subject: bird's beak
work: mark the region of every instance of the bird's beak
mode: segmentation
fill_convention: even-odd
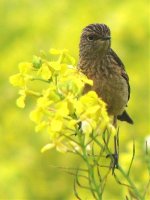
[[[101,38],[103,40],[110,40],[112,38],[110,36],[106,36]]]

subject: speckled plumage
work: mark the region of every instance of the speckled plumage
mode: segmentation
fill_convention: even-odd
[[[84,92],[91,90],[93,90],[105,101],[107,105],[108,113],[121,120],[126,121],[130,123],[133,123],[132,119],[128,115],[125,110],[125,108],[130,97],[130,90],[129,79],[122,62],[117,55],[111,48],[110,35],[110,29],[104,24],[91,24],[84,28],[81,35],[80,44],[79,62],[78,66],[81,71],[89,78],[93,80],[93,86],[86,85]]]

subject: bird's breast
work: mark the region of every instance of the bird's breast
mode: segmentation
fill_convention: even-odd
[[[88,77],[89,78],[93,80],[93,86],[91,87],[87,85],[86,86],[84,92],[86,92],[90,90],[94,90],[99,96],[100,97],[106,102],[108,110],[108,113],[112,115],[119,115],[123,112],[126,105],[127,105],[128,99],[128,86],[126,81],[121,75],[121,74],[117,68],[114,68],[107,65],[108,66],[100,65],[96,67],[97,68],[93,67],[86,68],[86,71],[84,72]]]

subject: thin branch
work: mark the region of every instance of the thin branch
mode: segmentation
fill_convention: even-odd
[[[94,163],[94,166],[96,162],[94,149],[94,142],[92,145],[92,152],[91,150],[92,154],[92,158]]]
[[[128,196],[126,194],[126,200],[129,200]]]
[[[107,144],[108,140],[108,138],[106,141],[105,135],[105,131],[102,136],[105,146],[105,148],[108,152],[108,154],[112,155],[112,154],[108,147],[108,142]],[[95,142],[100,143],[98,141]],[[113,160],[113,155],[112,158]]]
[[[50,80],[46,80],[41,78],[32,78],[31,81],[41,81],[46,83],[50,83]]]
[[[105,129],[104,133],[106,136],[106,130],[107,132],[107,139],[106,142],[108,146],[108,144],[110,139],[111,133],[107,130],[109,129]]]
[[[100,151],[97,159],[97,164],[102,157],[106,157],[107,156],[103,156],[103,154],[105,150],[105,146],[104,145],[101,149],[100,147]]]
[[[79,197],[76,187],[76,179],[74,179],[74,193],[78,200],[83,200]]]
[[[88,153],[89,158],[90,157],[95,157],[93,158],[98,157],[99,157],[99,155],[95,155],[97,154],[93,155]],[[106,158],[106,156],[102,156],[104,155],[100,156]]]
[[[87,190],[90,190],[91,191],[91,188],[83,185],[80,183],[79,178],[80,175],[78,175],[78,171],[77,169],[76,176],[76,182],[78,186]],[[94,189],[92,189],[93,193],[94,191]],[[89,180],[87,177],[86,178]]]
[[[141,194],[139,192],[137,188],[134,183],[130,178],[125,172],[120,165],[118,165],[118,169],[122,175],[130,185],[130,188],[132,188],[132,192],[134,192],[133,196],[134,194],[138,199],[139,200],[143,200],[143,198]]]
[[[98,164],[97,166],[97,173],[99,178],[100,184],[102,182],[102,178],[100,172]]]
[[[90,142],[91,142],[97,138],[99,136],[97,135],[95,136],[91,135],[90,137],[92,138]],[[103,146],[99,141],[99,145],[102,149],[103,147]],[[85,145],[87,146],[89,143],[89,142]]]
[[[110,168],[110,166],[97,164],[97,166],[105,168]]]
[[[131,197],[131,200],[133,198],[137,200],[141,200],[139,199],[144,200],[142,197],[140,199],[139,196],[136,196],[138,195],[134,193],[134,191],[129,189],[129,193]]]
[[[119,139],[119,128],[118,126],[117,135],[117,141],[118,153],[118,158],[119,156],[119,148],[120,150],[119,146],[120,148]]]
[[[118,177],[117,177],[115,173],[114,172],[114,177],[118,184],[122,185],[129,188],[133,189],[131,186],[121,182]]]
[[[63,136],[75,143],[80,146],[81,146],[79,142],[76,141],[70,137],[64,134],[62,134]]]
[[[105,176],[104,175],[102,188],[102,192],[103,194],[104,190],[106,184],[107,178],[111,170],[109,169]]]
[[[106,157],[109,157],[110,157],[112,161],[113,158],[113,155],[109,149],[106,143],[105,142],[104,140],[105,146],[108,153]],[[93,140],[99,145],[100,144],[98,140],[96,139]],[[109,155],[110,156],[108,156],[108,155]]]
[[[65,167],[63,167],[52,165],[48,165],[51,167],[60,169],[65,170],[73,170],[77,171],[76,170],[85,172],[89,171],[87,169],[79,168],[67,167],[69,168]]]
[[[146,155],[148,155],[149,154],[148,149],[148,144],[146,139],[146,145],[145,143],[146,149]]]
[[[143,193],[143,198],[145,198],[147,192],[150,186],[150,176],[147,184],[145,188],[144,195]]]
[[[133,140],[133,151],[131,160],[127,174],[127,176],[129,176],[132,165],[134,160],[135,154],[135,140]]]

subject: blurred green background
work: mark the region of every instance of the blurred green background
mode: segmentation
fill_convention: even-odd
[[[131,90],[131,98],[128,107],[128,111],[134,120],[135,124],[131,126],[125,123],[120,123],[120,153],[129,159],[132,152],[131,148],[132,138],[134,137],[136,141],[136,150],[139,155],[141,162],[135,162],[134,176],[138,178],[139,182],[145,182],[147,175],[141,164],[142,160],[140,156],[143,153],[145,137],[150,135],[150,127],[149,122],[150,118],[149,93],[149,80],[150,76],[148,56],[148,41],[148,0],[126,0],[122,1],[116,0],[94,0],[90,1],[84,0],[6,0],[0,0],[0,52],[0,90],[1,92],[0,105],[1,114],[0,119],[0,199],[34,199],[67,200],[73,200],[73,177],[62,172],[51,165],[70,167],[75,165],[79,162],[74,156],[61,154],[54,150],[41,154],[40,149],[48,140],[48,136],[43,134],[38,134],[34,132],[34,125],[29,119],[28,113],[34,105],[29,106],[24,110],[17,108],[15,102],[17,95],[17,89],[12,88],[8,81],[9,76],[17,72],[17,67],[19,62],[32,60],[32,54],[38,54],[41,49],[46,51],[52,48],[56,48],[60,49],[64,48],[69,49],[71,54],[78,62],[78,45],[81,31],[84,26],[94,22],[105,23],[110,27],[112,34],[112,47],[118,54],[123,61],[125,65],[130,78]],[[117,184],[111,179],[107,185],[104,199],[118,200],[125,199],[123,187]]]

